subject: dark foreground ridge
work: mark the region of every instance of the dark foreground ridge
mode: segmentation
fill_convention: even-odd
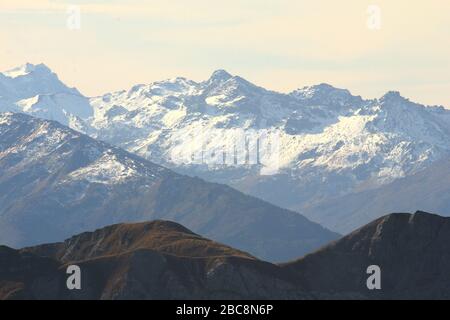
[[[356,297],[381,299],[450,299],[450,218],[439,216],[419,211],[412,215],[405,213],[392,214],[378,219],[354,232],[340,240],[333,243],[316,252],[294,262],[285,264],[283,267],[293,272],[298,276],[303,288],[310,292],[324,292],[338,297],[342,294],[348,294]],[[381,290],[368,291],[366,281],[369,276],[366,272],[369,265],[378,265],[381,270]]]
[[[414,215],[404,213],[392,214],[379,219],[318,251],[296,261],[278,265],[261,261],[246,253],[204,238],[173,222],[159,221],[134,224],[119,224],[75,236],[63,242],[16,250],[0,246],[0,299],[339,299],[450,299],[450,219],[418,211]],[[75,263],[82,270],[82,290],[68,290],[66,286],[66,268]],[[378,265],[381,271],[381,290],[368,290],[366,283],[369,276],[366,271],[369,265]]]
[[[172,222],[156,221],[146,223],[113,225],[90,233],[84,233],[73,237],[64,242],[16,250],[3,247],[0,251],[0,299],[197,299],[274,299],[278,298],[295,299],[305,297],[285,275],[279,266],[258,260],[246,253],[201,237],[180,225]],[[80,266],[82,273],[82,289],[69,291],[66,286],[67,267],[74,264]]]

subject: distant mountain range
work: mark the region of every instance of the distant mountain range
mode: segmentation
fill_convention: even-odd
[[[159,221],[134,224],[119,224],[75,236],[63,242],[16,250],[0,246],[0,299],[450,299],[450,219],[421,212],[415,214],[392,214],[379,219],[343,238],[297,261],[276,265],[261,261],[246,253],[200,237],[180,225],[171,222]],[[66,268],[74,264],[79,266],[82,272],[81,290],[68,290],[66,286]],[[380,273],[380,289],[368,290],[367,283],[369,266],[378,266]]]
[[[280,261],[294,258],[305,254],[340,236],[294,212],[282,209],[261,200],[243,194],[229,187],[178,174],[121,149],[93,139],[56,122],[37,118],[19,113],[0,113],[0,244],[18,247],[60,241],[74,234],[116,223],[144,221],[159,219],[172,220],[183,224],[201,234],[246,251],[260,258],[272,261]]]
[[[392,212],[399,209],[403,212],[413,212],[418,209],[430,212],[439,212],[446,216],[450,216],[450,157],[431,164],[428,168],[406,177],[398,179],[391,183],[378,188],[359,192],[340,197],[334,198],[324,201],[318,205],[313,205],[304,209],[302,212],[314,221],[321,221],[324,226],[344,234],[359,227],[380,216],[380,212]]]
[[[367,199],[383,198],[384,187],[395,189],[398,185],[390,184],[416,175],[435,164],[450,157],[450,110],[436,106],[425,106],[409,101],[397,92],[389,92],[379,99],[366,100],[343,89],[338,89],[326,84],[302,88],[286,94],[271,91],[257,86],[238,76],[233,76],[223,70],[215,71],[210,78],[201,82],[178,78],[135,86],[130,89],[91,98],[84,97],[75,89],[68,88],[45,65],[28,65],[0,74],[0,110],[20,112],[58,121],[74,129],[127,150],[180,173],[200,177],[209,181],[227,184],[241,191],[285,208],[299,212],[319,223],[340,232],[346,232],[370,221],[383,212],[414,210],[422,207],[412,209],[407,194],[389,203],[388,211],[384,201],[373,202],[369,213],[364,205]],[[431,204],[448,202],[448,195],[434,194],[425,209],[450,216],[448,206]],[[261,140],[276,148],[265,148]]]

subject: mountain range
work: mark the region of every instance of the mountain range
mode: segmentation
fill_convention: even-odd
[[[281,207],[301,213],[310,219],[336,231],[346,233],[374,219],[384,212],[414,211],[407,195],[390,202],[387,209],[384,201],[373,202],[369,213],[364,205],[367,199],[382,198],[401,183],[420,176],[421,172],[450,158],[450,111],[441,106],[425,106],[410,101],[393,90],[378,99],[365,99],[327,84],[304,87],[287,94],[270,91],[223,70],[215,71],[208,80],[197,82],[182,77],[134,86],[130,89],[89,98],[85,97],[75,89],[66,87],[47,66],[28,64],[0,75],[0,110],[26,113],[60,122],[78,131],[126,150],[182,174],[199,177],[212,182],[222,183]],[[444,193],[436,193],[423,209],[450,215],[449,207],[441,204],[448,203],[448,196]],[[448,185],[447,181],[440,181],[441,185]]]
[[[63,242],[43,245],[16,250],[4,246],[0,247],[0,299],[450,299],[450,293],[450,219],[422,212],[412,214],[400,213],[384,216],[340,239],[298,260],[281,264],[273,264],[259,260],[249,254],[203,238],[180,225],[172,222],[158,221],[133,224],[119,224],[74,236]],[[81,271],[81,290],[68,290],[66,286],[66,271],[69,265],[77,265]],[[367,285],[369,266],[376,266],[379,271],[379,289],[370,290]]]
[[[78,233],[116,223],[145,221],[158,219],[171,220],[181,223],[198,233],[246,251],[260,258],[272,261],[282,261],[306,254],[340,236],[326,229],[295,212],[280,208],[258,199],[241,193],[227,186],[181,175],[121,149],[91,138],[54,121],[37,118],[21,113],[0,113],[0,244],[19,247],[59,241]]]
[[[377,188],[354,193],[340,197],[328,199],[317,205],[313,205],[306,207],[302,212],[315,221],[323,221],[323,225],[344,234],[380,216],[380,212],[392,212],[400,209],[404,212],[413,212],[418,209],[430,212],[442,212],[446,216],[450,216],[450,158],[446,157],[433,163],[427,168],[416,173],[396,180],[389,184],[381,186]]]

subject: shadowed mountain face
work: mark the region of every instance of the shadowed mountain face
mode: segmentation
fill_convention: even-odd
[[[257,260],[248,254],[200,237],[180,225],[170,222],[157,221],[148,223],[114,225],[91,233],[84,233],[59,243],[28,248],[18,251],[4,247],[0,248],[0,299],[191,299],[234,299],[257,298],[263,299],[274,298],[299,299],[307,297],[281,270],[278,266]],[[69,291],[65,286],[67,277],[65,270],[69,264],[77,264],[82,270],[82,290]]]
[[[158,221],[145,223],[113,225],[96,231],[77,235],[61,243],[50,244],[16,250],[0,246],[0,299],[217,299],[450,299],[450,219],[422,212],[413,215],[404,213],[388,215],[375,221],[318,251],[293,262],[277,265],[261,261],[246,253],[201,237],[174,222]],[[74,264],[81,268],[82,290],[68,290],[66,286],[66,268]],[[381,290],[369,290],[366,285],[368,277],[367,268],[373,265],[379,266]]]
[[[55,122],[34,118],[24,114],[0,113],[0,243],[9,246],[20,247],[60,241],[74,234],[116,223],[145,221],[160,219],[176,221],[203,235],[249,252],[258,257],[273,261],[292,259],[312,251],[339,236],[297,214],[243,194],[229,187],[177,174],[156,164],[72,130]]]
[[[33,292],[40,292],[40,296],[45,298],[48,293],[48,288],[44,285],[48,280],[53,278],[60,273],[59,268],[60,264],[54,259],[36,256],[32,254],[23,253],[4,246],[0,246],[0,299],[9,299],[30,298],[34,297]],[[54,282],[53,285],[60,286],[64,282],[58,283]],[[44,286],[40,286],[42,283]],[[24,294],[26,290],[27,294]]]
[[[406,214],[394,214],[383,217],[352,233],[340,240],[328,246],[295,262],[285,264],[284,268],[297,274],[297,279],[305,290],[312,292],[321,292],[323,296],[338,298],[343,295],[352,297],[394,299],[450,299],[450,219],[417,211],[414,215]],[[366,272],[369,265],[378,265],[381,270],[381,290],[368,291],[366,281],[369,276]]]

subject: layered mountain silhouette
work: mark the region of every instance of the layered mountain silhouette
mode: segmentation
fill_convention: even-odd
[[[272,261],[281,261],[295,258],[313,250],[340,236],[295,213],[243,194],[227,186],[206,182],[200,179],[180,175],[123,150],[93,139],[56,122],[36,118],[23,114],[4,113],[0,115],[0,244],[19,247],[59,241],[78,233],[116,223],[144,221],[159,219],[176,221],[203,235],[249,252],[258,257]]]
[[[85,233],[71,238],[62,243],[44,245],[17,251],[0,246],[0,299],[229,299],[256,298],[260,299],[277,298],[296,299],[306,297],[280,270],[278,266],[258,260],[248,254],[200,237],[178,224],[165,221],[157,221],[147,223],[114,225],[91,233]],[[66,284],[66,268],[73,263],[79,266],[82,272],[81,290],[68,290]]]
[[[83,233],[60,243],[49,244],[16,250],[0,246],[0,299],[446,299],[450,298],[450,219],[422,212],[413,214],[399,213],[385,216],[301,259],[291,262],[277,265],[261,261],[249,254],[206,239],[173,222],[163,221],[113,225],[93,232]],[[73,263],[82,269],[82,290],[68,290],[66,286],[66,268]],[[375,264],[380,268],[381,290],[369,290],[366,285],[367,267]]]
[[[419,208],[424,211],[431,212],[438,212],[444,216],[450,216],[450,158],[434,162],[430,167],[410,176],[398,179],[391,183],[377,188],[327,200],[319,205],[313,205],[304,208],[304,212],[308,217],[314,221],[321,221],[325,227],[335,230],[345,234],[375,219],[379,218],[381,212],[412,212]]]
[[[450,216],[450,111],[442,107],[417,105],[393,91],[377,99],[367,100],[326,84],[305,87],[286,94],[270,91],[220,69],[202,83],[183,78],[170,79],[90,98],[67,86],[46,65],[26,65],[0,74],[0,113],[0,135],[0,246],[0,272],[0,299],[166,299],[405,299],[450,299],[449,219],[419,211],[414,214],[399,213],[381,217],[386,212],[412,212],[419,210]],[[68,291],[65,284],[67,267],[75,263],[83,269],[83,291]],[[368,265],[381,269],[381,290],[369,290],[366,285]],[[339,240],[340,236],[331,230],[349,235]]]
[[[144,84],[139,84],[125,90],[107,93],[97,97],[85,97],[75,89],[67,87],[45,64],[27,64],[0,74],[0,111],[22,112],[35,116],[58,121],[74,129],[138,155],[182,174],[199,177],[208,181],[226,184],[240,191],[301,214],[337,232],[348,232],[377,217],[380,213],[416,210],[423,207],[409,207],[409,197],[400,197],[389,206],[372,207],[365,218],[367,208],[348,207],[333,215],[334,208],[350,202],[364,204],[373,190],[416,174],[438,162],[450,158],[450,110],[437,106],[427,106],[410,101],[398,92],[391,91],[376,99],[366,99],[325,83],[301,88],[289,93],[279,93],[258,86],[238,76],[219,69],[208,78],[199,82],[180,77]],[[449,197],[437,193],[430,197],[444,203]],[[276,151],[263,147],[272,144],[279,146]]]

